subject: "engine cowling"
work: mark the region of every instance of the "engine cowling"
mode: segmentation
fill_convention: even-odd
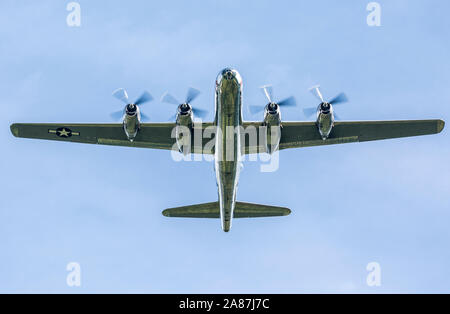
[[[176,141],[178,148],[179,152],[183,153],[185,155],[189,154],[191,151],[192,136],[193,120],[193,114],[192,109],[189,104],[179,104],[176,120]]]
[[[334,125],[334,118],[332,105],[326,102],[322,102],[319,106],[318,110],[317,119],[316,124],[317,122],[318,129],[321,136],[323,140],[326,140],[330,134]]]
[[[265,107],[264,121],[264,125],[266,128],[266,140],[265,144],[267,153],[271,154],[275,151],[278,150],[281,137],[281,115],[279,107],[276,103],[270,103]]]
[[[149,102],[153,100],[153,98],[149,92],[145,91],[133,102],[129,102],[128,94],[125,89],[120,88],[113,92],[113,96],[119,100],[126,104],[125,108],[121,110],[111,113],[111,117],[115,120],[122,119],[123,128],[126,135],[129,141],[133,142],[137,135],[140,128],[141,115],[144,119],[148,119],[145,115],[141,113],[139,106],[145,103]]]
[[[317,114],[317,118],[316,123],[320,134],[323,140],[326,140],[330,135],[334,126],[334,122],[335,118],[333,108],[334,105],[348,102],[347,96],[343,93],[341,93],[326,102],[319,88],[319,84],[310,89],[313,93],[321,102],[316,110]],[[304,111],[305,115],[309,116],[313,114],[315,108],[305,108]]]
[[[125,109],[125,113],[123,121],[123,125],[124,129],[126,135],[130,141],[134,141],[135,138],[139,130],[140,126],[140,113],[139,108],[138,106],[133,104],[128,104]]]

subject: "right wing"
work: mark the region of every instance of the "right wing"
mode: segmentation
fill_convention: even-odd
[[[15,137],[73,142],[95,144],[137,147],[172,150],[177,150],[176,145],[176,139],[171,136],[176,123],[142,123],[137,135],[133,142],[129,141],[124,131],[122,124],[58,124],[52,123],[48,124],[44,123],[18,123],[10,125],[11,131]],[[192,135],[192,151],[195,153],[202,152],[201,148],[196,144]],[[212,139],[204,138],[200,144],[203,148],[207,142]],[[212,125],[212,123],[202,123],[202,129]],[[212,152],[203,151],[204,154],[211,154]],[[194,128],[200,127],[199,124],[194,124]]]
[[[329,138],[323,140],[320,135],[317,126],[315,122],[282,122],[281,137],[279,147],[280,150],[291,148],[299,148],[304,147],[369,141],[425,135],[440,133],[444,127],[445,124],[443,120],[435,119],[437,120],[421,120],[377,121],[349,121],[351,122],[340,121],[336,122],[330,134]],[[265,152],[266,148],[262,145],[263,141],[259,139],[259,132],[258,134],[258,140],[253,142],[258,145],[250,144],[246,138],[245,147],[245,153],[248,154],[260,152]],[[244,128],[250,126],[258,127],[262,125],[261,122],[244,122]]]

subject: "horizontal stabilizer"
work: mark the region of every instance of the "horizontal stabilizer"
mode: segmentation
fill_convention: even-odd
[[[220,210],[218,201],[209,203],[185,206],[175,208],[167,209],[162,212],[164,216],[169,217],[192,218],[220,218]],[[283,207],[279,207],[256,204],[240,202],[236,202],[234,213],[234,218],[250,218],[265,217],[286,216],[291,213],[290,209]]]

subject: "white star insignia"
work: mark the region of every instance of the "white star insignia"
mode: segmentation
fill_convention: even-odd
[[[66,129],[67,128],[62,128],[64,129],[59,130],[58,135],[62,137],[69,137],[71,131]]]

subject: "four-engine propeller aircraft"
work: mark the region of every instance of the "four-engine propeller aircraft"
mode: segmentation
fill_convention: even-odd
[[[259,122],[245,122],[242,118],[242,78],[236,70],[227,68],[220,72],[216,80],[215,93],[215,117],[213,122],[194,123],[193,115],[202,116],[204,111],[191,107],[191,103],[198,94],[196,90],[190,88],[186,100],[178,106],[175,122],[167,123],[142,123],[141,119],[145,118],[138,107],[145,102],[152,100],[151,94],[145,93],[133,103],[129,102],[127,93],[122,89],[116,91],[113,95],[126,103],[125,109],[112,116],[122,118],[122,123],[109,124],[21,123],[12,124],[10,128],[14,136],[26,138],[67,141],[72,142],[176,150],[185,154],[193,153],[212,154],[214,158],[218,190],[218,201],[210,203],[167,209],[162,212],[168,217],[221,218],[222,228],[226,233],[231,229],[232,218],[282,216],[291,214],[288,208],[246,203],[236,201],[236,193],[243,155],[257,153],[273,153],[283,149],[367,141],[441,133],[445,122],[441,120],[368,121],[336,121],[333,106],[346,101],[345,95],[341,94],[329,101],[325,101],[318,87],[314,87],[313,91],[320,101],[319,107],[304,110],[307,115],[316,114],[316,122],[282,122],[280,108],[284,106],[295,106],[295,100],[291,98],[278,102],[273,100],[271,86],[262,87],[269,101],[265,107],[260,108],[250,107],[251,111],[264,110],[264,120]],[[215,134],[211,137],[202,136],[200,141],[186,135],[184,131],[203,133],[208,128],[214,128]],[[256,127],[261,132],[255,132],[257,139],[246,141],[242,129]],[[161,99],[165,102],[180,104],[173,96],[167,94]],[[206,148],[213,141],[213,147]]]

